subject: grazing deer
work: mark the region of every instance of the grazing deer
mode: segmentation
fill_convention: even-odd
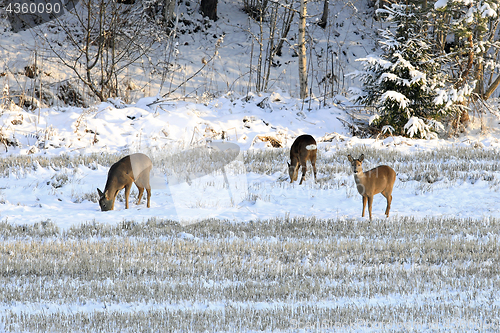
[[[132,185],[132,183],[135,183],[139,190],[137,204],[141,203],[140,202],[145,188],[147,192],[147,207],[150,208],[151,187],[150,184],[150,172],[152,168],[152,163],[149,157],[141,153],[137,153],[126,156],[111,166],[108,172],[108,176],[104,192],[99,189],[97,189],[100,198],[99,203],[102,211],[106,211],[113,210],[116,197],[119,191],[125,188],[125,199],[126,209],[129,209],[128,201]]]
[[[370,220],[372,219],[372,204],[374,195],[380,193],[387,199],[387,205],[385,214],[388,218],[392,200],[392,192],[396,177],[395,171],[390,167],[386,165],[382,165],[365,172],[362,169],[362,161],[365,159],[363,154],[357,159],[353,159],[350,155],[346,156],[351,164],[358,192],[363,196],[363,204],[362,217],[364,217],[366,204],[368,200],[368,208]]]
[[[305,179],[305,176],[307,169],[306,163],[309,159],[313,168],[315,182],[316,180],[316,167],[317,147],[315,139],[310,135],[305,135],[298,136],[292,145],[290,150],[290,154],[291,164],[287,162],[289,171],[290,181],[292,183],[297,180],[298,176],[299,167],[302,166],[302,177],[299,184],[300,186]]]

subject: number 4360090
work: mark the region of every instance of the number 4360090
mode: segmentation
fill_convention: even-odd
[[[45,3],[27,3],[9,3],[5,9],[8,14],[41,14],[45,13],[49,14],[53,13],[58,14],[61,10],[61,6],[59,2],[53,4],[49,2]]]

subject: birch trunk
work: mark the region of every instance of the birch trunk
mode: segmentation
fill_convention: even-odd
[[[298,51],[299,61],[299,72],[300,94],[300,98],[304,99],[308,97],[307,69],[306,48],[305,42],[306,26],[307,4],[307,0],[301,0],[300,3],[299,31]]]

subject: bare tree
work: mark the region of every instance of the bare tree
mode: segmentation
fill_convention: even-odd
[[[306,49],[306,27],[307,5],[307,0],[300,0],[299,25],[298,47],[299,65],[299,74],[300,94],[300,98],[304,99],[308,97],[307,66]]]
[[[286,39],[290,30],[294,17],[296,10],[292,8],[293,0],[290,5],[284,6],[284,12],[282,18],[282,23],[281,34],[277,45],[275,49],[275,51],[276,55],[281,56],[282,54],[282,50],[284,42]]]
[[[329,4],[329,0],[324,0],[324,6],[322,16],[320,20],[321,21],[318,21],[317,25],[324,29],[325,29],[328,22],[328,14]]]
[[[217,14],[217,8],[218,0],[201,0],[200,9],[202,15],[207,17],[211,20],[215,21],[218,19]]]
[[[173,22],[175,18],[176,0],[164,0],[164,17],[166,24],[171,23]]]
[[[110,97],[118,96],[120,75],[130,66],[147,57],[158,43],[160,36],[155,30],[154,25],[147,21],[143,15],[132,12],[131,5],[121,4],[111,0],[82,0],[69,15],[56,19],[57,29],[64,31],[66,43],[62,44],[56,41],[52,40],[39,30],[39,36],[43,38],[60,62],[70,69],[80,81],[84,83],[97,98],[103,101]]]
[[[279,61],[275,61],[276,56],[282,56],[283,43],[287,42],[287,37],[292,25],[294,14],[297,10],[293,8],[293,0],[284,3],[270,2],[266,0],[261,1],[255,0],[250,1],[244,1],[245,9],[249,16],[258,23],[259,30],[259,34],[254,34],[250,29],[246,32],[253,37],[252,50],[250,54],[250,75],[249,82],[252,82],[252,74],[256,74],[255,87],[256,91],[267,91],[271,82],[271,75],[272,69],[279,66]],[[258,48],[257,59],[257,63],[254,67],[251,62],[254,55],[254,43],[257,43]]]

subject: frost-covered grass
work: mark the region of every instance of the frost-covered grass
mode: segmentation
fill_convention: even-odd
[[[237,158],[248,178],[247,198],[233,208],[231,219],[201,219],[196,223],[184,226],[165,217],[171,208],[165,201],[174,195],[154,190],[152,209],[131,208],[102,213],[95,202],[94,182],[104,185],[108,167],[123,155],[115,154],[66,155],[49,158],[38,156],[9,156],[0,160],[0,173],[6,185],[0,192],[2,202],[12,213],[24,208],[25,222],[11,221],[9,214],[0,223],[0,332],[51,332],[256,331],[292,331],[296,329],[328,331],[498,331],[500,307],[500,222],[494,202],[498,192],[499,166],[497,149],[465,147],[413,150],[333,142],[319,144],[318,183],[312,183],[310,170],[304,185],[290,184],[286,172],[289,149],[246,150]],[[360,219],[361,203],[346,157],[348,153],[356,157],[365,153],[365,169],[381,164],[392,165],[398,175],[390,219]],[[174,173],[196,174],[217,171],[223,161],[205,151],[191,150],[184,154],[150,153],[157,173],[168,179]],[[197,211],[219,209],[210,202],[210,189],[224,190],[224,181],[209,177]],[[53,216],[65,218],[64,223],[46,217],[33,221],[38,212],[52,211],[62,206]],[[83,214],[87,222],[82,224],[71,222],[79,214]],[[30,202],[23,195],[39,196],[41,200]],[[384,202],[376,197],[375,203],[384,206]]]
[[[197,219],[217,216],[223,219],[244,220],[282,216],[286,213],[318,216],[322,218],[339,217],[351,218],[359,215],[361,203],[346,156],[350,154],[356,157],[363,153],[365,157],[364,170],[386,163],[397,172],[392,213],[408,216],[420,216],[460,213],[462,217],[498,216],[495,201],[500,189],[500,165],[497,148],[454,147],[416,150],[403,147],[371,146],[338,142],[319,143],[317,167],[318,171],[318,183],[312,181],[312,169],[309,164],[305,185],[290,184],[286,164],[289,159],[289,149],[253,149],[241,151],[239,156],[225,155],[203,148],[172,153],[157,151],[145,152],[153,159],[155,183],[160,185],[153,188],[152,210],[124,210],[120,205],[115,213],[105,215],[113,222],[132,219],[146,220],[153,216],[175,219],[179,212],[187,210]],[[23,216],[36,217],[37,207],[42,217],[32,222],[49,221],[62,221],[66,228],[72,224],[60,218],[67,212],[79,214],[78,222],[105,218],[98,210],[96,188],[105,186],[108,167],[126,154],[62,155],[49,158],[42,156],[10,156],[0,159],[0,174],[5,181],[0,189],[0,202],[4,205],[4,217],[13,222],[23,223]],[[222,195],[229,189],[221,170],[231,164],[231,168],[226,168],[227,177],[233,177],[231,185],[232,196],[228,199]],[[123,193],[119,193],[118,202],[123,206]],[[383,199],[376,197],[375,204],[383,205]],[[132,196],[137,194],[134,186]]]
[[[387,164],[394,168],[398,175],[398,179],[403,182],[411,180],[432,183],[442,180],[455,181],[474,181],[481,179],[488,181],[493,181],[500,170],[499,150],[495,149],[485,149],[481,147],[466,147],[438,148],[434,150],[427,149],[420,151],[409,151],[394,149],[382,149],[359,145],[351,147],[320,144],[318,162],[318,172],[321,176],[320,184],[327,183],[341,174],[352,176],[346,156],[351,153],[354,157],[365,153],[366,160],[364,168],[368,169],[381,164]],[[99,153],[95,153],[87,155],[64,155],[52,157],[17,155],[6,156],[0,159],[0,176],[7,177],[13,175],[21,177],[39,167],[48,168],[65,173],[70,172],[72,168],[81,165],[95,170],[98,165],[108,167],[126,154]],[[236,158],[234,155],[226,155],[199,148],[170,154],[156,151],[148,153],[151,157],[156,169],[167,175],[178,173],[207,174],[218,170]],[[247,172],[270,175],[277,173],[285,173],[286,163],[289,159],[289,148],[278,149],[259,149],[242,151],[242,158]]]
[[[289,331],[295,328],[354,331],[375,331],[379,328],[400,331],[416,330],[493,331],[498,328],[500,278],[499,269],[500,221],[496,219],[425,218],[418,219],[403,217],[368,222],[345,219],[288,218],[238,223],[210,220],[184,227],[173,221],[154,219],[144,222],[126,222],[113,226],[95,222],[62,231],[50,223],[28,226],[0,225],[0,264],[0,320],[3,330],[39,332],[54,331],[110,332],[197,331]]]

